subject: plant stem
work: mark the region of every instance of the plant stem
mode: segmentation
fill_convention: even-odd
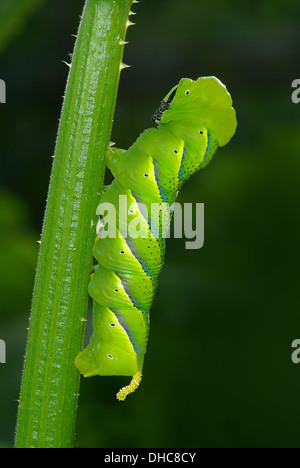
[[[128,25],[128,16],[132,0],[86,0],[70,71],[59,129],[44,221],[33,299],[17,421],[15,447],[64,448],[73,446],[79,386],[79,373],[74,365],[74,357],[82,349],[88,300],[87,290],[92,264],[92,248],[95,236],[96,208],[102,188],[105,165],[105,156],[110,137],[124,46],[123,43]]]

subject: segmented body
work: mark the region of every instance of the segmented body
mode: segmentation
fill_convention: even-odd
[[[76,358],[76,365],[85,376],[96,375],[122,375],[135,376],[132,384],[119,394],[119,399],[124,399],[138,384],[140,380],[149,331],[149,313],[165,254],[165,226],[163,221],[183,184],[192,174],[207,164],[217,149],[219,144],[215,133],[206,127],[205,122],[181,118],[174,118],[164,121],[164,116],[172,110],[172,101],[168,95],[163,104],[163,110],[159,114],[158,127],[146,130],[128,150],[112,149],[108,152],[107,165],[115,178],[101,198],[101,204],[112,204],[116,209],[116,218],[118,222],[116,238],[104,237],[100,230],[92,253],[98,262],[98,267],[92,277],[89,288],[89,292],[94,301],[94,331],[89,346]],[[175,97],[180,92],[178,99],[191,100],[196,91],[192,80],[185,79],[180,82]],[[131,235],[129,227],[138,215],[140,230],[143,234],[138,237]],[[153,204],[164,207],[158,217],[152,218]],[[122,217],[121,209],[127,213],[127,219]],[[226,101],[226,109],[230,107]],[[140,206],[145,207],[144,213]],[[220,87],[218,80],[209,78],[216,81]]]

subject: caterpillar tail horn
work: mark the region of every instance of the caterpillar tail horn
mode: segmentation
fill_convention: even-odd
[[[119,391],[116,396],[119,401],[124,401],[129,394],[134,392],[138,387],[141,381],[142,377],[142,372],[137,372],[133,377],[129,385],[124,387],[121,389]]]

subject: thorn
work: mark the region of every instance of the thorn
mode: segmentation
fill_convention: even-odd
[[[41,244],[41,240],[38,240],[37,243],[40,244]]]
[[[87,322],[87,319],[83,317],[79,320],[82,322]]]
[[[55,157],[55,155],[50,156],[54,159]]]
[[[133,0],[132,4],[133,2],[133,4],[136,3],[141,3],[137,0]]]
[[[134,25],[136,24],[134,23],[129,20],[127,20],[126,26],[127,28]]]
[[[125,45],[129,43],[129,41],[127,41],[120,39],[119,44],[120,45]]]
[[[129,16],[134,15],[136,15],[136,13],[130,10],[129,12]]]
[[[120,67],[120,71],[124,70],[122,69],[130,68],[131,66],[132,65],[128,65],[121,62]]]
[[[117,143],[110,141],[109,144],[109,148],[107,149],[109,149]]]
[[[62,62],[70,68],[71,68],[71,64],[67,63],[66,61],[62,60]]]

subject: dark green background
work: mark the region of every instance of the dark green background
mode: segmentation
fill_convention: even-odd
[[[237,133],[228,146],[219,150],[209,166],[190,180],[180,194],[180,202],[205,202],[205,246],[199,250],[184,250],[184,239],[168,241],[166,261],[151,314],[151,330],[142,384],[139,390],[124,403],[115,401],[116,392],[129,378],[99,377],[82,380],[77,425],[77,447],[300,447],[299,426],[300,367],[291,362],[291,342],[299,337],[299,255],[300,105],[291,103],[292,81],[300,76],[300,2],[288,0],[254,0],[250,2],[215,0],[143,0],[135,6],[137,26],[129,29],[124,61],[133,66],[122,73],[112,139],[120,147],[128,147],[142,130],[152,125],[151,116],[161,99],[180,78],[215,75],[226,84],[232,96],[238,119]],[[7,364],[0,364],[0,445],[12,445],[36,259],[58,122],[68,70],[62,62],[72,50],[84,0],[52,0],[44,2],[32,17],[23,23],[0,57],[0,78],[7,82],[7,105],[0,105],[0,184],[0,337],[7,343]]]

